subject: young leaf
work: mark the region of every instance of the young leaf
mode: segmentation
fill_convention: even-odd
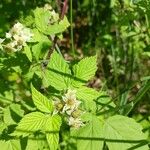
[[[148,146],[147,145],[141,146],[138,144],[140,144],[139,140],[146,140],[146,138],[143,132],[142,131],[142,126],[141,128],[140,124],[136,123],[135,120],[124,116],[117,115],[109,118],[108,119],[105,123],[104,127],[104,131],[106,143],[109,149],[110,150],[126,150],[130,148],[131,150],[132,148],[136,149],[133,147],[137,146],[137,147],[136,150],[148,150]],[[137,144],[138,145],[140,146],[138,148]],[[110,141],[111,140],[113,141]]]
[[[96,110],[96,104],[93,100],[97,99],[100,95],[100,93],[95,90],[94,89],[82,86],[83,87],[78,88],[77,91],[77,98],[83,101],[84,102],[84,106],[87,111],[91,111],[95,112]]]
[[[61,33],[67,29],[70,25],[66,16],[65,16],[63,20],[62,20],[58,23],[53,24],[55,25],[49,25],[48,28],[47,33],[44,33],[48,35],[52,35],[56,34]]]
[[[97,56],[93,56],[91,57],[90,57],[83,59],[77,64],[73,66],[73,70],[75,78],[72,83],[74,85],[72,86],[79,87],[82,85],[83,85],[89,80],[93,77],[94,77],[95,73],[97,69],[97,62],[96,64],[97,58],[96,60]]]
[[[92,115],[91,114],[91,118],[88,124],[83,127],[79,129],[77,136],[77,149],[80,150],[102,150],[103,146],[103,134],[102,136],[103,132],[102,128],[103,126],[103,122],[99,120],[96,116]]]
[[[36,29],[33,29],[32,31],[34,35],[32,39],[33,40],[29,42],[45,42],[49,44],[50,46],[52,43],[48,37],[40,32]]]
[[[56,115],[53,116],[48,118],[45,128],[46,132],[47,132],[46,135],[47,141],[49,145],[50,149],[51,150],[57,150],[59,141],[59,132],[61,124],[61,120],[60,116]]]
[[[69,26],[70,25],[68,21],[67,17],[63,17],[65,18],[59,22],[54,23],[53,25],[49,25],[49,19],[51,15],[52,14],[48,11],[45,11],[45,10],[41,8],[37,8],[34,12],[35,18],[35,22],[37,29],[47,35],[54,35],[60,33],[61,33],[66,30]]]
[[[71,76],[71,72],[69,68],[69,66],[62,57],[63,56],[61,56],[55,51],[54,51],[51,56],[50,63],[49,61],[48,67],[46,71],[46,75],[45,73],[46,78],[45,78],[47,82],[47,84],[52,86],[58,90],[62,90],[67,89],[70,83],[69,81]]]
[[[31,134],[36,131],[41,130],[43,129],[47,121],[47,119],[49,116],[39,112],[34,112],[30,113],[24,116],[16,128],[15,132],[10,135],[17,136],[22,136],[24,137],[29,135],[30,134]]]
[[[47,98],[39,92],[32,86],[31,85],[32,94],[32,98],[35,105],[40,111],[47,113],[49,113],[53,111],[53,106],[52,101]]]
[[[41,8],[36,8],[34,12],[35,19],[35,23],[37,28],[40,32],[46,33],[47,31],[47,26],[49,21],[50,15],[49,11],[45,11]]]
[[[100,95],[100,93],[95,90],[94,89],[82,86],[83,87],[78,88],[77,91],[77,96],[79,99],[86,100],[88,101],[89,99],[89,101],[97,99]]]

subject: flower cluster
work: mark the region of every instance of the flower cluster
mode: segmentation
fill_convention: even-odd
[[[21,50],[23,46],[26,46],[26,42],[29,42],[33,36],[33,35],[30,30],[30,29],[25,27],[20,23],[19,22],[15,24],[7,34],[6,32],[6,39],[9,39],[10,41],[7,45],[7,47],[9,47],[15,51],[17,51]]]
[[[59,19],[59,14],[54,11],[56,10],[53,10],[51,5],[47,4],[45,4],[44,9],[45,11],[49,11],[50,15],[49,20],[49,24],[53,24],[57,22]]]
[[[83,111],[79,110],[79,106],[81,103],[81,101],[77,100],[76,97],[76,91],[74,90],[68,90],[66,94],[62,97],[62,100],[57,100],[54,102],[55,108],[55,113],[61,112],[59,113],[64,114],[66,114],[67,118],[67,119],[69,126],[71,126],[75,128],[78,128],[84,125],[81,119],[80,118],[80,117],[82,113],[82,112]]]

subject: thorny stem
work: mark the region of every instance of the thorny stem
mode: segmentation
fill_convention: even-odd
[[[58,9],[60,10],[61,10],[60,18],[61,21],[63,19],[65,14],[67,11],[68,4],[68,0],[65,0],[63,3],[62,11],[61,8],[61,0],[57,0]],[[49,60],[52,53],[55,48],[58,50],[59,50],[57,44],[57,36],[54,37],[50,36],[50,40],[53,41],[53,44],[48,53],[46,59]],[[47,65],[47,61],[45,65],[46,67]],[[62,53],[60,51],[57,52]]]
[[[50,36],[49,38],[52,42],[53,40],[53,43],[50,49],[49,50],[48,54],[47,55],[46,59],[49,60],[52,53],[55,48],[57,41],[57,37],[56,36],[54,37]]]

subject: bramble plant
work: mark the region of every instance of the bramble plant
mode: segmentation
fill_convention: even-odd
[[[5,79],[2,85],[6,85],[6,79],[9,83],[7,89],[0,89],[1,93],[3,93],[0,98],[3,99],[0,109],[1,114],[0,127],[1,134],[0,137],[0,146],[4,150],[55,150],[59,149],[96,150],[125,150],[129,149],[148,150],[148,143],[147,136],[142,131],[141,125],[131,118],[119,114],[116,105],[107,94],[105,91],[98,91],[87,86],[88,81],[93,78],[97,70],[97,55],[85,58],[73,65],[64,59],[58,47],[55,42],[56,39],[62,39],[63,37],[62,33],[70,26],[69,21],[65,15],[62,19],[50,5],[46,4],[45,7],[36,8],[31,15],[25,18],[24,24],[17,22],[6,34],[5,38],[0,39],[1,57],[0,62],[1,66],[1,70],[5,70],[6,74],[1,76]],[[104,113],[102,112],[114,110],[112,113]]]

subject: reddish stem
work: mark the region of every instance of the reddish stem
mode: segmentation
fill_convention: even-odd
[[[63,19],[65,14],[66,14],[68,5],[68,0],[66,0],[63,2],[63,6],[60,18],[62,20]]]

